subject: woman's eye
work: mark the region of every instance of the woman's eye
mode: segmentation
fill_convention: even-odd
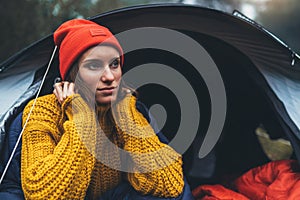
[[[98,63],[88,63],[84,66],[87,68],[91,70],[97,70],[103,68],[101,67],[103,66]]]
[[[117,59],[113,61],[110,66],[113,68],[118,68],[120,64],[120,61]]]

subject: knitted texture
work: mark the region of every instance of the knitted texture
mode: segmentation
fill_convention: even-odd
[[[114,114],[117,126],[118,133],[124,142],[124,150],[130,153],[129,159],[131,159],[128,171],[133,172],[127,174],[128,179],[131,184],[136,190],[146,194],[153,194],[160,197],[176,197],[182,192],[184,184],[183,177],[181,156],[169,146],[160,142],[154,131],[142,114],[136,110],[136,98],[129,93],[121,102],[117,104],[114,110]]]
[[[127,173],[127,179],[135,189],[143,194],[150,194],[162,197],[174,197],[179,195],[183,189],[182,161],[180,155],[166,145],[161,143],[152,129],[147,126],[136,126],[136,124],[148,124],[147,120],[135,108],[135,98],[129,96],[117,104],[118,117],[127,117],[121,123],[117,122],[115,132],[105,119],[106,114],[102,113],[99,126],[95,113],[78,94],[68,97],[61,106],[54,95],[47,95],[37,99],[35,107],[22,136],[21,178],[24,194],[27,199],[84,199],[86,195],[91,199],[96,199],[106,191],[118,185],[122,180],[122,172],[103,164],[101,159],[110,160],[109,166],[119,166],[121,162],[118,147],[133,153],[130,159],[132,164],[128,166],[134,173]],[[23,120],[24,124],[33,103],[32,100],[24,109]],[[114,145],[106,145],[102,137],[107,137]],[[125,124],[131,124],[131,133],[126,131]],[[142,135],[148,137],[138,137]]]

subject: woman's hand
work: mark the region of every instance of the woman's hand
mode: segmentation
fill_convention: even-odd
[[[62,82],[58,82],[53,85],[54,88],[53,93],[56,97],[58,100],[61,105],[67,97],[72,95],[76,93],[75,90],[75,86],[73,82],[63,81]]]

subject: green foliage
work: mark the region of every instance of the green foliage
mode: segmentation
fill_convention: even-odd
[[[278,37],[284,41],[288,46],[298,53],[300,53],[300,19],[299,21],[300,15],[300,5],[299,0],[284,0],[286,1],[278,0],[273,0],[268,2],[267,9],[260,13],[260,20],[265,27],[270,30]]]
[[[21,46],[27,45],[38,38],[40,34],[40,17],[36,11],[34,10],[38,10],[38,6],[32,1],[25,1],[12,0],[8,1],[2,1],[0,9],[1,21],[0,19],[1,32],[0,59],[2,60],[15,52],[20,49]]]
[[[1,2],[0,11],[1,20],[0,21],[1,29],[0,62],[3,61],[15,53],[33,42],[38,40],[53,32],[62,22],[74,18],[85,18],[118,8],[132,5],[132,2],[123,0],[48,0],[10,0]],[[138,1],[142,3],[145,1]]]

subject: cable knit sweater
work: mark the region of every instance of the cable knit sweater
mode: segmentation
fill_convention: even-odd
[[[182,191],[184,186],[181,156],[166,144],[161,143],[155,133],[141,113],[136,110],[136,101],[135,97],[128,95],[115,106],[114,118],[118,119],[115,126],[108,126],[105,119],[106,112],[101,110],[98,120],[94,112],[78,94],[68,97],[61,106],[53,94],[37,98],[36,104],[25,129],[22,138],[21,177],[23,191],[27,199],[83,199],[87,196],[92,199],[96,199],[106,191],[116,186],[124,179],[130,182],[134,189],[143,194],[149,194],[161,197],[177,197]],[[33,104],[32,100],[23,111],[23,123],[25,122]],[[119,148],[129,153],[130,157],[122,158]],[[118,166],[126,166],[127,173],[118,170]],[[115,145],[106,145],[110,143]]]

